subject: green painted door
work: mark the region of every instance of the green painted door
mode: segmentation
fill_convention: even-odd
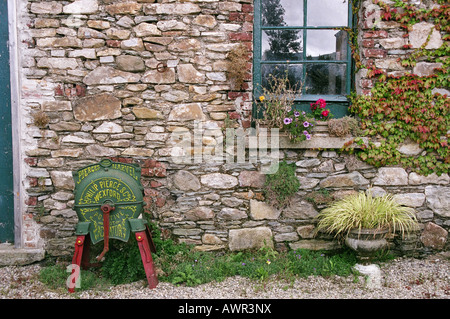
[[[11,102],[9,53],[8,44],[8,14],[7,1],[1,0],[0,3],[0,243],[8,242],[11,243],[14,241],[14,210],[13,187],[13,168],[12,145],[11,114]]]

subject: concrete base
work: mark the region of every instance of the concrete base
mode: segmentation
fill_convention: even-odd
[[[374,264],[364,265],[360,264],[356,264],[353,268],[361,274],[367,276],[366,283],[366,288],[371,289],[378,289],[382,288],[382,275],[381,270],[379,266]]]
[[[10,244],[0,244],[0,266],[18,266],[30,264],[44,259],[45,255],[45,251],[42,249],[32,249],[14,248],[14,245]]]

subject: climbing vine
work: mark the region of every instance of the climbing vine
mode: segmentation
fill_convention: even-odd
[[[418,61],[440,63],[441,67],[435,69],[432,75],[422,76],[407,73],[400,76],[387,75],[384,70],[376,68],[373,64],[368,67],[367,77],[376,79],[370,95],[360,95],[352,94],[350,111],[356,114],[361,119],[360,126],[370,138],[370,142],[362,147],[358,154],[361,159],[377,167],[389,165],[399,165],[427,176],[435,171],[438,175],[449,172],[450,164],[450,151],[448,143],[450,132],[450,98],[438,88],[449,88],[450,46],[448,32],[450,28],[450,6],[442,4],[429,9],[420,9],[403,1],[396,0],[394,4],[388,5],[381,1],[373,1],[382,8],[381,19],[387,21],[392,20],[398,22],[405,31],[405,39],[412,26],[416,23],[424,21],[433,22],[436,30],[444,32],[442,47],[434,50],[426,50],[431,33],[421,47],[410,51],[410,45],[405,45],[405,57],[398,61],[405,67],[414,67]],[[418,143],[419,148],[408,152],[399,152],[403,143],[409,144],[407,140]]]
[[[392,7],[380,0],[374,0],[374,3],[378,5],[383,11],[381,14],[383,20],[387,21],[391,20],[399,22],[403,28],[407,28],[410,26],[423,21],[430,21],[434,23],[436,29],[448,32],[450,29],[450,23],[449,19],[450,9],[449,5],[444,5],[445,0],[439,1],[436,2],[442,5],[428,9],[422,8],[417,8],[416,6],[401,0],[396,0]]]

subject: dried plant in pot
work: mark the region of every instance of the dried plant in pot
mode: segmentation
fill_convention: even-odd
[[[346,116],[341,118],[335,119],[331,119],[327,122],[330,135],[339,137],[352,136],[360,136],[362,133],[356,118]]]
[[[264,127],[269,129],[276,128],[283,129],[286,123],[284,122],[290,112],[294,112],[293,108],[296,97],[300,97],[302,90],[302,83],[297,83],[296,85],[292,85],[289,78],[288,68],[284,72],[276,67],[274,74],[269,74],[267,81],[267,87],[262,87],[258,88],[262,94],[255,99],[257,117],[256,122],[258,127]]]
[[[405,233],[417,230],[418,226],[417,220],[413,210],[396,202],[391,194],[374,198],[370,193],[360,192],[358,194],[352,195],[333,203],[319,213],[317,229],[328,233],[333,233],[337,237],[343,237],[347,246],[348,246],[356,252],[362,261],[370,260],[378,251],[387,248],[386,234],[393,233],[399,232],[403,237]]]

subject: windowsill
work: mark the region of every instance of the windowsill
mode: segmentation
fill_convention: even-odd
[[[337,94],[306,94],[296,95],[294,101],[296,103],[305,103],[316,102],[319,98],[323,99],[327,102],[345,103],[349,103],[349,99],[348,99],[347,95]],[[258,96],[265,95],[260,92],[255,92],[255,95]]]
[[[286,132],[281,131],[275,135],[271,134],[270,129],[262,133],[258,128],[256,131],[259,138],[267,136],[267,144],[269,148],[271,144],[271,139],[274,135],[278,137],[279,149],[340,149],[344,147],[348,148],[357,149],[361,148],[361,146],[353,142],[357,137],[352,136],[350,135],[342,137],[330,136],[327,122],[317,122],[311,135],[311,139],[299,142],[291,142]],[[368,138],[364,137],[360,137],[367,146],[368,143]],[[246,148],[250,148],[248,138],[247,136],[246,143]]]
[[[333,102],[348,103],[349,101],[347,95],[337,95],[339,94],[333,95],[328,95],[306,94],[302,94],[300,98],[296,99],[295,102],[314,102],[321,98],[328,102]]]

